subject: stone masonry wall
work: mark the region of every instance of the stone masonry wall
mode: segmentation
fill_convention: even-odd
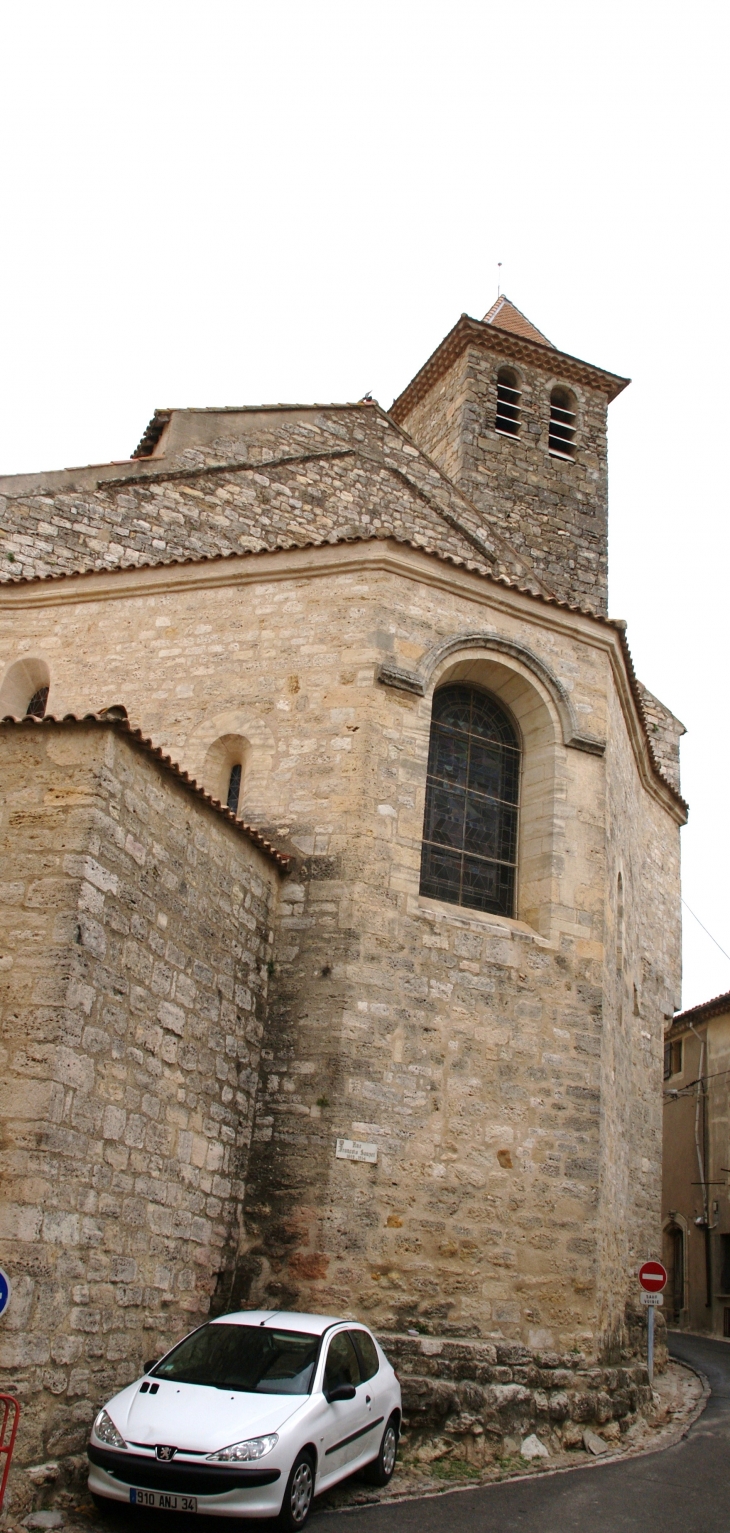
[[[595,1367],[581,1352],[532,1351],[518,1344],[395,1334],[380,1337],[400,1377],[403,1394],[404,1422],[411,1446],[421,1437],[456,1442],[460,1455],[479,1466],[510,1447],[516,1452],[522,1439],[533,1431],[554,1450],[577,1445],[585,1428],[616,1422],[623,1431],[640,1412],[651,1409],[652,1393],[644,1364],[629,1356],[612,1366]],[[657,1332],[656,1363],[662,1369],[667,1361],[662,1325]]]
[[[22,1414],[13,1493],[14,1512],[26,1502],[30,1487],[23,1467],[82,1452],[93,1411],[155,1355],[203,1319],[235,1251],[264,1016],[272,907],[280,877],[272,861],[252,841],[110,726],[48,724],[0,725],[1,1011],[2,1082],[0,1088],[3,1182],[0,1216],[0,1260],[14,1278],[12,1303],[0,1326],[0,1387],[18,1393]]]
[[[197,775],[215,738],[235,731],[251,743],[243,794],[244,814],[302,859],[282,893],[249,1198],[249,1221],[234,1293],[292,1299],[304,1308],[356,1308],[386,1330],[418,1325],[592,1356],[604,1345],[600,1243],[626,1193],[618,1182],[601,1204],[602,1177],[612,1189],[610,1157],[602,1159],[601,1122],[637,1091],[632,1063],[601,1073],[605,1039],[617,1023],[603,1005],[604,956],[612,894],[607,865],[606,761],[615,757],[631,810],[620,831],[669,867],[676,856],[677,821],[643,786],[608,659],[615,632],[409,551],[384,570],[361,550],[308,551],[277,555],[268,576],[240,584],[231,564],[229,585],[153,570],[116,596],[110,576],[98,588],[28,587],[26,605],[3,614],[17,654],[40,649],[51,656],[51,706],[82,711],[125,696],[132,717]],[[545,921],[538,930],[520,909],[514,922],[420,899],[418,885],[430,702],[376,681],[383,659],[411,670],[442,641],[478,631],[530,647],[563,686],[587,735],[610,741],[606,758],[565,747],[557,718],[533,677],[531,695],[554,731],[541,779]],[[668,993],[675,982],[659,925],[664,915],[649,902],[636,908],[643,949],[657,951]],[[335,1140],[343,1135],[378,1143],[376,1167],[335,1159]],[[614,1296],[619,1313],[630,1292],[631,1275],[621,1267]],[[647,1208],[636,1239],[651,1237]]]
[[[537,577],[562,599],[605,614],[607,607],[607,499],[606,396],[582,385],[569,384],[577,400],[576,451],[574,462],[549,455],[548,444],[551,387],[562,383],[559,354],[546,349],[543,368],[514,363],[500,351],[497,331],[486,348],[470,346],[418,404],[398,418],[419,446],[440,465],[486,517],[497,524],[519,556],[530,559]],[[518,374],[521,395],[521,421],[519,437],[504,436],[495,429],[497,373],[504,364]]]
[[[663,812],[647,801],[631,769],[626,742],[619,725],[617,699],[610,698],[609,735],[613,744],[606,761],[606,885],[604,955],[602,984],[601,1095],[601,1277],[597,1296],[602,1330],[618,1349],[627,1316],[619,1298],[625,1274],[634,1274],[646,1258],[662,1259],[660,1218],[663,1046],[666,1026],[681,1003],[681,929],[679,836],[666,836]],[[637,1311],[636,1321],[645,1331],[645,1312],[641,1314],[636,1280],[628,1290],[629,1306]]]

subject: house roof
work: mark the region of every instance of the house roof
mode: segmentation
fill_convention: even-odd
[[[730,990],[694,1007],[675,1015],[672,1021],[670,1030],[671,1032],[684,1030],[693,1024],[706,1022],[717,1016],[724,1015],[730,1013]]]
[[[192,794],[204,802],[219,816],[225,819],[270,859],[283,872],[290,866],[291,858],[273,846],[259,831],[241,820],[228,808],[206,791],[185,771],[148,738],[130,724],[124,706],[120,704],[98,713],[88,713],[82,716],[67,714],[60,718],[50,715],[40,718],[30,715],[18,718],[8,714],[0,720],[0,729],[10,727],[21,729],[55,729],[67,727],[96,727],[110,730],[126,738],[146,755],[154,760]]]
[[[491,325],[555,350],[553,345],[505,295],[500,295],[484,317],[482,323]]]

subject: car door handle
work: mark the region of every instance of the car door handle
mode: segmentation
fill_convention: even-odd
[[[366,1403],[369,1404],[371,1403],[371,1397],[368,1395],[366,1395]]]

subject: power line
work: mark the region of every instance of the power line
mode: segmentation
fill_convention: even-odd
[[[730,962],[730,956],[691,908],[683,897],[681,902],[697,922],[703,930],[728,960]]]

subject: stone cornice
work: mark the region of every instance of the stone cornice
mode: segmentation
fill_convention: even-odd
[[[680,825],[687,821],[687,804],[660,772],[651,749],[623,627],[541,595],[521,591],[508,582],[468,568],[467,564],[389,537],[265,551],[206,560],[94,572],[0,586],[0,610],[7,611],[144,597],[170,592],[212,589],[380,571],[440,589],[509,615],[535,628],[547,628],[604,652],[609,659],[641,779],[645,788]]]
[[[558,678],[535,652],[522,642],[489,632],[467,631],[454,635],[427,653],[421,661],[416,671],[404,670],[384,661],[379,668],[378,679],[382,684],[419,695],[426,694],[440,665],[453,654],[463,654],[476,650],[508,655],[522,664],[540,680],[552,698],[561,723],[564,746],[602,757],[605,752],[605,741],[584,733],[580,729],[570,695]]]
[[[391,405],[389,414],[399,425],[405,421],[412,410],[429,392],[466,349],[471,345],[494,352],[516,362],[522,362],[552,376],[557,376],[603,394],[610,403],[631,381],[613,374],[572,356],[472,318],[464,313],[413,379]]]

